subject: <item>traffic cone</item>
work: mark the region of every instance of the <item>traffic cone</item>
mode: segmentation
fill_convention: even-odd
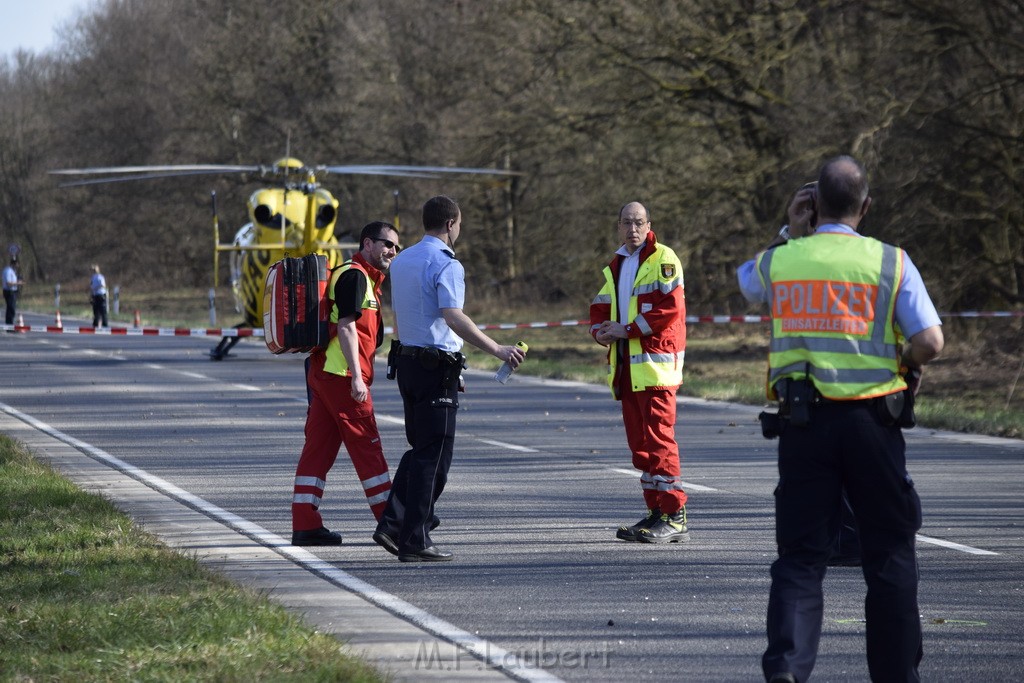
[[[134,327],[137,328],[141,327],[141,315],[139,309],[135,309],[134,314]]]
[[[61,315],[59,310],[57,310],[56,313],[55,321],[54,326],[58,328],[63,328],[62,324]]]
[[[24,327],[24,323],[23,314],[19,313],[17,323],[17,327]]]

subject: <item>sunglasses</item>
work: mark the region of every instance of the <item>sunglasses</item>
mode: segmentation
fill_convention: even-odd
[[[395,250],[396,252],[401,250],[401,246],[398,244],[388,239],[376,237],[371,237],[370,239],[375,242],[379,242],[384,244],[387,248]]]

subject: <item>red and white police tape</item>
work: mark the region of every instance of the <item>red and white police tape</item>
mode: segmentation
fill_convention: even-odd
[[[159,336],[250,337],[261,338],[265,336],[262,328],[170,328],[148,327],[121,327],[99,328],[86,326],[32,325],[0,325],[3,330],[10,332],[42,332],[62,334],[88,334],[100,336]],[[566,321],[486,324],[476,326],[482,330],[539,329],[543,328],[581,326],[589,327],[590,320],[568,320]],[[686,316],[686,324],[707,323],[718,324],[729,323],[765,323],[771,320],[770,316],[760,315],[712,315],[708,316]],[[996,312],[966,311],[939,313],[940,318],[999,318],[1024,317],[1024,311],[1000,311]],[[385,327],[385,334],[393,334],[393,328]]]
[[[764,315],[710,315],[708,316],[686,316],[686,323],[690,324],[701,323],[759,323],[770,322],[770,316]],[[522,323],[505,323],[482,325],[477,325],[480,330],[504,330],[530,328],[540,328],[566,326],[590,326],[590,320],[575,320],[569,321]],[[968,318],[987,317],[1024,317],[1024,311],[991,312],[968,311],[956,313],[939,313],[939,317],[964,317]]]
[[[17,332],[44,332],[62,334],[86,334],[98,336],[178,336],[263,337],[265,332],[261,329],[243,328],[167,328],[145,327],[122,327],[96,328],[89,326],[25,325],[2,325],[3,330]]]

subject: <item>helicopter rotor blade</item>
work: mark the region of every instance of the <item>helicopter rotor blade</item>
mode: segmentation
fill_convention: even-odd
[[[247,172],[266,172],[269,167],[261,166],[220,165],[201,164],[197,165],[136,166],[108,167],[97,167],[78,169],[67,169],[53,170],[48,173],[55,175],[77,175],[144,174],[185,174]]]
[[[79,175],[106,176],[104,177],[75,180],[58,184],[61,188],[100,184],[104,184],[184,176],[250,172],[264,174],[268,171],[268,167],[260,166],[196,165],[173,165],[171,166],[146,166],[100,167],[77,169],[64,169],[48,171],[52,175],[64,176]],[[118,177],[105,177],[113,175]]]
[[[107,177],[77,180],[58,184],[58,187],[62,188],[101,184],[106,184],[155,179],[177,177],[196,175],[210,175],[216,173],[209,171],[182,171],[184,172],[144,174],[116,177]]]
[[[388,165],[345,165],[341,166],[317,166],[314,170],[335,174],[364,175],[389,175],[393,176],[434,178],[441,177],[435,174],[465,174],[511,176],[523,175],[523,172],[491,168],[426,166]]]
[[[522,172],[501,169],[464,167],[391,165],[324,165],[313,167],[294,168],[282,166],[258,166],[196,164],[188,165],[98,167],[52,170],[50,175],[67,176],[104,176],[79,179],[61,183],[58,187],[71,187],[195,175],[208,175],[230,173],[258,173],[263,176],[273,173],[277,174],[302,173],[311,171],[316,174],[355,175],[368,175],[432,179],[440,178],[445,174],[500,176],[522,176]]]
[[[415,178],[436,179],[442,177],[438,174],[434,173],[428,173],[421,170],[411,171],[399,171],[382,168],[361,167],[357,170],[352,170],[353,167],[333,166],[329,167],[323,166],[315,168],[315,172],[319,175],[325,175],[329,174],[340,175],[366,175]]]

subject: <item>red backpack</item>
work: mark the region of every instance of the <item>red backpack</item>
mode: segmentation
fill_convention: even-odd
[[[303,353],[327,347],[332,335],[330,322],[331,304],[328,294],[331,273],[325,256],[318,254],[310,254],[299,258],[287,257],[268,268],[263,304],[265,343],[273,354],[292,353]]]

